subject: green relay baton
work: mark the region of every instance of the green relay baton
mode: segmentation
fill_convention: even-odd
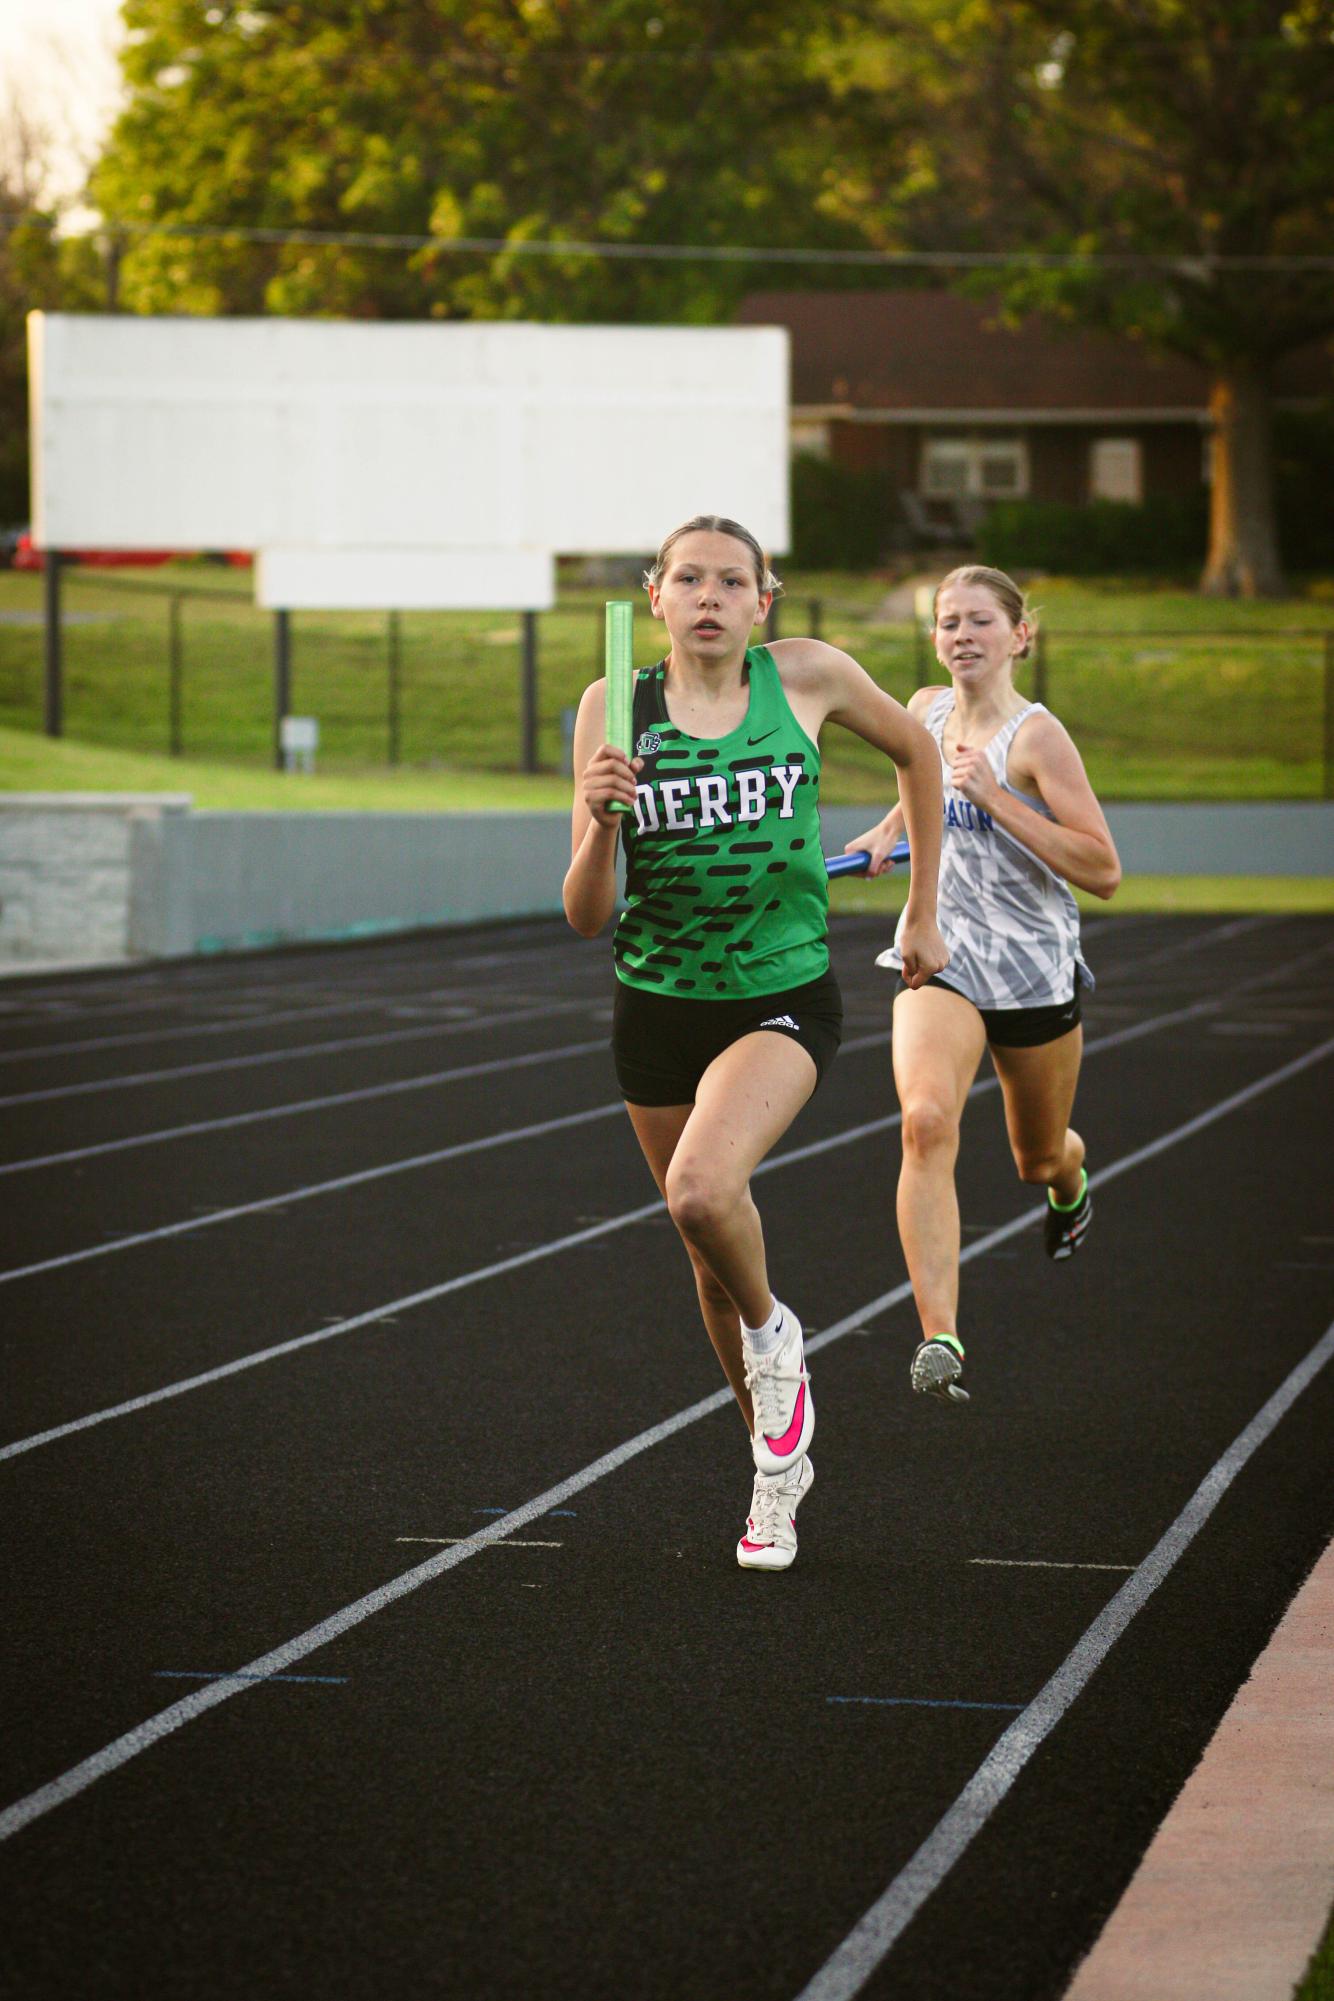
[[[632,601],[616,600],[605,603],[605,663],[606,685],[605,714],[605,742],[629,758],[632,753],[633,709],[633,621],[634,605]],[[619,802],[609,802],[608,811],[625,813],[630,808]]]

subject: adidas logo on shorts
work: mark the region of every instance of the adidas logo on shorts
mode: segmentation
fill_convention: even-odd
[[[800,1025],[788,1013],[765,1019],[758,1025],[762,1028],[767,1027],[784,1027],[800,1034]]]

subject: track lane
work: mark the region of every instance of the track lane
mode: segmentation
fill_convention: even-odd
[[[829,1936],[881,1831],[879,1862],[995,1739],[997,1718],[955,1716],[927,1748],[918,1723],[882,1740],[890,1763],[868,1768],[867,1739],[812,1724],[802,1709],[794,1767],[817,1790],[815,1824],[802,1826],[799,1905],[774,1932],[763,1867],[771,1769],[754,1735],[755,1594],[727,1567],[744,1496],[738,1430],[731,1473],[719,1471],[722,1412],[682,1438],[664,1475],[644,1467],[600,1498],[601,1531],[554,1626],[533,1611],[555,1580],[520,1553],[486,1560],[533,1564],[507,1582],[495,1574],[468,1580],[466,1601],[419,1626],[395,1611],[372,1642],[340,1641],[351,1692],[331,1741],[326,1712],[273,1706],[279,1696],[341,1691],[253,1690],[264,1727],[232,1722],[233,1704],[163,1755],[186,1760],[170,1788],[171,1861],[162,1847],[162,1780],[96,1807],[29,1878],[23,1965],[53,1972],[61,1913],[100,1965],[128,1970],[153,1940],[170,1939],[181,1979],[300,1990],[311,1968],[290,1943],[300,1910],[351,1991],[375,1991],[358,1914],[373,1910],[400,1980],[440,1967],[529,1993],[539,1963],[554,1991],[792,1993],[769,1970]],[[903,1311],[889,1362],[879,1339],[850,1337],[822,1356],[820,1481],[805,1516],[783,1714],[811,1664],[863,1667],[870,1655],[941,1680],[977,1645],[1032,1638],[1046,1659],[1094,1601],[1089,1579],[1064,1579],[1057,1599],[1014,1576],[940,1575],[939,1547],[979,1520],[1007,1523],[1015,1547],[1084,1549],[1115,1526],[1121,1546],[1295,1338],[1310,1279],[1256,1275],[1256,1248],[1298,1251],[1304,1197],[1285,1207],[1275,1243],[1265,1190],[1279,1120],[1240,1119],[1225,1148],[1194,1142],[1192,1176],[1145,1167],[1099,1198],[1099,1243],[1148,1243],[1177,1259],[1205,1241],[1212,1270],[1189,1273],[1191,1313],[1213,1318],[1219,1338],[1197,1347],[1146,1415],[1141,1383],[1179,1341],[1180,1288],[1146,1297],[1143,1272],[1089,1254],[1058,1275],[1040,1259],[978,1258],[995,1324],[978,1335],[980,1439],[949,1431],[949,1414],[885,1401],[910,1341]],[[606,1287],[607,1262],[591,1250],[574,1258],[557,1297],[526,1284],[504,1304],[449,1315],[448,1342],[458,1341],[457,1367],[440,1329],[401,1323],[391,1341],[321,1364],[318,1393],[286,1367],[206,1413],[210,1398],[81,1462],[78,1497],[53,1453],[30,1527],[84,1592],[101,1550],[108,1587],[137,1548],[145,1572],[124,1609],[144,1611],[139,1689],[164,1631],[163,1586],[178,1588],[179,1637],[228,1638],[247,1600],[256,1625],[362,1567],[347,1522],[547,1448],[528,1398],[534,1356],[578,1356],[571,1379],[590,1405],[575,1421],[624,1420],[627,1369],[614,1318],[591,1349],[579,1305]],[[1046,1992],[995,1979],[1058,1953],[1032,1840],[1010,1834],[962,1914],[956,1903],[939,1915],[944,1935],[924,1957],[909,1933],[896,1950],[886,1993]],[[1130,1089],[1136,1118],[1276,1064],[1290,1052],[1181,1030],[1123,1069],[1087,1072],[1080,1093],[1104,1159]],[[1264,1619],[1250,1598],[1294,1559],[1311,1501],[1302,1493],[1302,1456],[1277,1439],[1285,1475],[1276,1511],[1247,1490],[1245,1590],[1231,1590],[1215,1652]],[[665,1225],[640,1279],[674,1312],[655,1331],[666,1353],[635,1362],[630,1396],[711,1380]],[[61,1720],[95,1722],[130,1664],[90,1608],[82,1643],[71,1624],[67,1648],[32,1635],[62,1679],[81,1679]],[[815,1181],[840,1204],[840,1259],[858,1276],[884,1256],[890,1134],[869,1200],[864,1173]],[[794,1269],[818,1272],[833,1297],[827,1201],[804,1178],[763,1197]],[[968,1211],[977,1217],[1019,1203],[993,1103],[969,1134]],[[1015,1804],[1070,1853],[1071,1830],[1090,1818],[1085,1755],[1077,1799]],[[498,1369],[512,1327],[532,1335],[507,1363],[511,1400],[498,1412],[462,1413],[458,1399]],[[1283,1098],[1285,1162],[1321,1140],[1310,1102]],[[1194,1689],[1175,1691],[1165,1733],[1178,1760],[1196,1722]],[[1135,1806],[1122,1793],[1093,1815],[1099,1831]],[[504,1883],[505,1936],[479,1919]],[[1256,1301],[1273,1296],[1276,1325],[1254,1340]],[[1075,1836],[1081,1890],[1102,1878]],[[177,1885],[188,1885],[195,1924],[181,1932]],[[110,1516],[82,1547],[80,1510]],[[1069,1317],[1046,1326],[1053,1280]],[[1109,1417],[1130,1408],[1141,1421],[1130,1438]],[[1255,1005],[1232,1012],[1252,1027],[1272,1017]]]
[[[272,1265],[277,1242],[284,1243],[288,1255],[269,1285],[271,1296],[287,1296],[285,1282],[294,1275],[317,1302],[323,1293],[331,1307],[315,1319],[336,1320],[347,1316],[341,1297],[326,1290],[331,1277],[324,1236],[330,1220],[341,1230],[355,1212],[356,1284],[365,1298],[366,1280],[376,1261],[363,1245],[363,1236],[390,1253],[393,1263],[383,1264],[378,1302],[383,1304],[443,1283],[438,1264],[419,1258],[423,1247],[433,1254],[434,1240],[409,1225],[407,1233],[419,1260],[414,1266],[401,1255],[405,1234],[403,1201],[388,1183],[324,1198],[310,1206],[319,1213],[307,1223],[299,1201],[286,1211],[275,1195],[267,1212],[223,1224],[218,1234],[227,1241],[216,1248],[201,1241],[208,1232],[206,1214],[200,1217],[201,1240],[175,1239],[126,1251],[123,1258],[138,1269],[108,1280],[113,1313],[118,1299],[126,1325],[137,1325],[160,1318],[160,1310],[149,1303],[163,1293],[173,1301],[188,1300],[191,1286],[209,1298],[220,1321],[226,1318],[229,1297],[237,1300],[232,1310],[241,1322],[255,1320],[255,1307],[240,1305],[252,1295],[247,1273],[256,1263]],[[62,1346],[79,1346],[78,1303],[82,1273],[78,1265],[15,1283],[26,1298],[23,1324],[35,1336],[43,1324],[76,1329],[73,1341],[66,1335]],[[489,1225],[488,1202],[501,1212],[507,1207],[507,1169],[502,1169],[500,1182],[489,1163],[457,1199],[464,1205],[455,1236],[467,1243],[484,1242]],[[511,1240],[509,1251],[548,1241],[561,1242],[570,1232],[560,1227],[562,1187],[544,1185],[540,1178],[528,1197],[527,1220],[530,1226],[517,1247]],[[855,1058],[849,1054],[803,1120],[803,1127],[823,1124],[826,1143],[839,1133],[838,1109],[852,1063],[873,1064],[876,1053],[874,1043]],[[447,1162],[432,1175],[422,1173],[412,1195],[438,1213],[447,1215],[454,1192]],[[1152,1016],[1090,1041],[1124,1045],[1140,1033],[1187,1033],[1179,1019],[1174,1026],[1170,1010],[1167,1017]],[[1246,982],[1233,982],[1222,995],[1187,1003],[1187,1009],[1207,1010],[1242,1004]],[[94,1342],[83,1372],[90,1382],[105,1374],[106,1360],[98,1334],[99,1321],[90,1330]],[[638,1169],[637,1155],[616,1128],[610,1141],[613,1157]],[[893,1117],[886,1065],[872,1081],[881,1093],[881,1118]],[[226,1360],[210,1343],[192,1362],[190,1373]],[[1252,983],[1270,983],[1284,976],[1281,964],[1250,975]],[[180,1337],[180,1322],[173,1316],[162,1331],[173,1345]],[[607,1205],[600,1197],[594,1208],[599,1215],[624,1213],[624,1204]],[[158,1250],[167,1255],[161,1270],[142,1261]],[[30,1428],[44,1430],[58,1418],[43,1413]],[[1319,965],[1325,948],[1319,946],[1301,956]],[[141,1347],[154,1345],[156,1330],[142,1337]],[[280,1341],[292,1338],[291,1326],[273,1336]],[[106,1262],[120,1265],[123,1255],[115,1252]],[[151,1386],[141,1383],[129,1393],[140,1394]],[[857,1117],[851,1129],[860,1130],[867,1121]],[[454,1268],[459,1276],[471,1267],[465,1263]],[[981,1091],[992,1089],[995,1080],[984,1080]],[[573,1089],[566,1104],[581,1102]],[[567,1108],[558,1103],[551,1108],[558,1115]],[[198,1204],[206,1211],[217,1203],[211,1201]],[[252,1142],[261,1152],[265,1144],[261,1138]],[[372,1314],[374,1304],[356,1310]],[[782,1152],[764,1170],[772,1171]],[[1094,1075],[1091,1062],[1085,1079]],[[265,1157],[264,1171],[273,1166]]]
[[[464,1334],[462,1327],[455,1327],[450,1332],[454,1338],[450,1344],[450,1351],[434,1358],[434,1382],[432,1386],[437,1395],[444,1393],[448,1398],[448,1382],[458,1386],[470,1373],[465,1357],[460,1357],[456,1351]],[[616,1365],[616,1356],[612,1350],[612,1355],[603,1358],[613,1364],[608,1378],[597,1374],[593,1381],[600,1381],[605,1392],[614,1393],[618,1379],[618,1365]],[[464,1419],[459,1411],[454,1411],[454,1422],[450,1431],[450,1437],[454,1451],[460,1450],[460,1435],[466,1431],[466,1423],[470,1423],[470,1419]],[[1016,1220],[1021,1229],[1032,1239],[1032,1205],[1026,1205]],[[377,1362],[373,1352],[371,1356],[363,1355],[356,1360],[356,1365],[349,1365],[358,1369],[363,1369],[368,1365],[375,1367],[381,1367],[384,1362],[384,1355],[380,1355]],[[484,1343],[488,1329],[484,1320],[479,1321],[475,1314],[472,1318],[472,1335]],[[494,1434],[490,1428],[494,1423],[494,1417],[488,1417],[485,1410],[480,1420],[485,1439],[492,1439]],[[517,1447],[522,1444],[522,1432],[528,1421],[528,1415],[524,1415],[516,1427],[514,1438]],[[662,1236],[667,1242],[658,1244],[658,1252],[665,1248],[669,1256],[674,1250],[665,1230]],[[995,1234],[1002,1239],[1007,1239],[1015,1233],[1009,1226]],[[482,1363],[482,1355],[484,1355],[484,1349],[478,1349],[478,1361],[471,1366],[475,1372]],[[381,1454],[389,1450],[388,1439],[382,1439],[378,1448]],[[970,1249],[970,1255],[975,1255],[985,1246],[975,1242]],[[1112,1187],[1112,1163],[1108,1163],[1108,1187]],[[664,1381],[658,1385],[663,1392],[668,1388],[668,1377],[664,1377]],[[820,1340],[812,1344],[812,1352],[820,1346]],[[226,1415],[222,1415],[222,1424],[226,1430]],[[906,1289],[901,1287],[897,1290],[901,1297]],[[1212,1115],[1206,1114],[1206,1119],[1212,1119]],[[1156,1149],[1150,1149],[1151,1158]],[[1050,1273],[1044,1273],[1044,1277],[1050,1278]],[[214,1413],[214,1422],[218,1417],[218,1413]],[[984,1355],[984,1367],[986,1367],[986,1355]],[[372,1453],[372,1461],[377,1456]],[[469,1308],[475,1303],[468,1303]],[[454,1303],[457,1308],[459,1303]],[[342,1375],[343,1371],[337,1371]],[[536,1444],[536,1438],[532,1443]],[[1130,1163],[1131,1166],[1137,1163]],[[695,1347],[698,1349],[698,1342]],[[456,1390],[453,1395],[456,1397]],[[540,1430],[537,1435],[540,1437]]]

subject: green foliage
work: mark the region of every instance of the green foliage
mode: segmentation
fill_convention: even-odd
[[[201,0],[128,0],[124,65],[130,96],[93,183],[102,211],[124,222],[473,237],[502,247],[466,252],[154,237],[129,242],[123,276],[124,301],[138,311],[327,313],[358,317],[531,317],[563,321],[714,320],[725,318],[757,274],[734,263],[525,255],[532,241],[686,244],[853,242],[854,230],[811,211],[835,151],[830,89],[802,58],[810,11],[797,0],[733,0],[723,24],[715,0],[679,0],[669,12],[644,0],[608,0],[574,9],[530,0],[346,0],[324,9],[205,6]]]
[[[1280,534],[1287,562],[1297,571],[1316,571],[1329,565],[1334,547],[1334,530],[1331,526],[1330,469],[1334,462],[1334,402],[1319,410],[1302,412],[1283,411],[1276,414],[1274,444]]]
[[[1262,436],[1268,418],[1264,392],[1278,358],[1334,332],[1334,276],[1328,269],[1246,268],[1222,260],[1325,258],[1334,230],[1334,55],[1327,0],[1213,0],[1199,8],[1174,0],[973,0],[963,9],[938,0],[871,0],[886,50],[909,50],[918,93],[910,172],[867,189],[863,224],[929,249],[956,243],[995,253],[1003,262],[975,281],[1017,317],[1035,309],[1079,325],[1106,328],[1189,357],[1209,370],[1238,416],[1218,429],[1219,505],[1212,526],[1207,570],[1213,590],[1280,588],[1272,488],[1262,448],[1246,458],[1249,426]],[[1073,261],[1043,266],[1033,252]]]
[[[1005,570],[1021,569],[1073,575],[1184,574],[1198,569],[1204,553],[1207,525],[1205,499],[1162,497],[1137,505],[1100,499],[1081,506],[1035,501],[1002,501],[992,507],[978,533],[978,560]]]
[[[93,198],[124,240],[120,303],[130,311],[710,323],[728,319],[743,293],[770,285],[847,284],[849,269],[632,254],[636,244],[958,250],[1026,257],[986,271],[985,286],[1013,316],[1037,309],[1073,324],[1107,327],[1262,385],[1276,357],[1334,331],[1334,281],[1329,273],[1225,270],[1210,258],[1325,254],[1334,233],[1334,55],[1325,0],[1212,0],[1205,10],[1166,0],[839,0],[817,10],[800,0],[692,0],[587,0],[335,0],[320,9],[207,0],[125,0],[127,104],[93,179]],[[872,512],[839,493],[827,496],[842,561],[867,548]],[[797,502],[802,547],[826,548],[816,473],[800,472]],[[472,240],[471,249],[380,247],[326,239],[357,232]],[[1091,259],[1060,269],[1032,264],[1032,251]],[[535,243],[568,242],[568,256],[532,255]],[[1243,535],[1266,511],[1249,504],[1237,512]],[[583,254],[588,241],[621,246],[626,256]],[[1295,517],[1300,563],[1311,513]]]
[[[793,459],[791,484],[793,563],[806,570],[839,569],[863,571],[874,567],[885,554],[893,508],[893,493],[888,473],[845,468],[815,454],[801,453]]]
[[[32,310],[80,309],[97,298],[98,279],[90,246],[85,242],[58,243],[52,232],[52,217],[28,205],[19,189],[7,188],[0,175],[0,211],[19,217],[7,226],[0,221],[0,526],[23,523],[29,516],[27,360],[27,314]]]
[[[887,46],[907,45],[934,82],[924,93],[916,139],[934,168],[930,177],[892,184],[881,194],[881,216],[935,248],[963,204],[979,248],[1121,258],[1119,268],[1014,266],[1000,273],[1002,291],[1014,313],[1037,309],[1139,336],[1215,367],[1240,359],[1264,369],[1276,357],[1334,329],[1334,285],[1328,272],[1265,273],[1204,267],[1207,257],[1325,255],[1334,226],[1334,57],[1326,8],[1314,0],[1287,8],[1266,0],[1212,0],[1203,11],[1172,0],[972,0],[966,9],[882,0],[878,12]]]
[[[1103,501],[1078,506],[1018,500],[994,504],[978,533],[978,559],[1004,569],[1033,569],[1068,575],[1189,574],[1200,567],[1207,530],[1207,503],[1203,495],[1189,499],[1155,498],[1140,505]],[[1334,404],[1315,411],[1280,411],[1275,417],[1275,475],[1279,525],[1288,564],[1296,571],[1314,572],[1329,565],[1334,543],[1330,528],[1329,467],[1334,458]]]
[[[1324,1934],[1293,1996],[1293,2001],[1334,2001],[1334,1909],[1332,1909]]]

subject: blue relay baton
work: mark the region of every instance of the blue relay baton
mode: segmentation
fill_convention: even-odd
[[[870,853],[864,850],[856,850],[852,852],[825,856],[827,875],[831,878],[865,873],[870,863]],[[891,849],[889,858],[896,866],[907,864],[909,860],[909,846],[907,840],[901,840]]]

